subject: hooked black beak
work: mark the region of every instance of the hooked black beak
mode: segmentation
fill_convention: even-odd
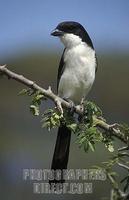
[[[54,29],[51,33],[52,36],[63,36],[64,32],[60,30],[56,29]]]

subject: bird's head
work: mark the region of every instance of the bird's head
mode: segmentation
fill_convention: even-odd
[[[86,44],[92,48],[93,48],[93,45],[91,40],[87,32],[81,24],[77,22],[71,21],[64,21],[66,22],[62,22],[58,24],[56,28],[52,31],[51,35],[54,36],[58,36],[61,40],[65,47],[68,47],[75,46],[81,43],[81,42],[85,42]]]

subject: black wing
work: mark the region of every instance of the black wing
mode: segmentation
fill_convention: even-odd
[[[58,70],[57,83],[57,89],[58,91],[59,82],[62,75],[64,71],[65,66],[64,59],[64,55],[65,49],[64,49],[60,62]]]

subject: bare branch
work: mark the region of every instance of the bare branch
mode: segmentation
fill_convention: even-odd
[[[70,104],[66,101],[62,99],[53,93],[50,86],[49,87],[47,90],[43,88],[38,85],[33,81],[30,80],[26,78],[22,75],[20,75],[11,71],[12,70],[7,69],[5,65],[4,66],[0,66],[0,70],[1,74],[6,75],[9,79],[13,79],[25,85],[35,91],[39,91],[46,97],[50,99],[56,103],[57,97],[63,107],[65,107],[70,108]],[[77,111],[78,113],[80,112],[78,111]]]
[[[8,69],[7,68],[4,64],[3,66],[0,66],[0,74],[7,76],[9,79],[13,79],[25,85],[35,91],[40,91],[43,95],[49,99],[51,99],[56,105],[57,103],[57,98],[58,100],[58,107],[59,105],[61,106],[68,109],[71,108],[71,104],[63,99],[59,97],[53,93],[50,86],[49,87],[47,90],[42,87],[41,87],[38,85],[33,81],[28,79],[22,75],[20,75]],[[96,122],[96,126],[100,128],[108,133],[111,133],[112,136],[114,136],[119,139],[125,143],[129,142],[128,141],[128,138],[124,136],[124,134],[117,128],[115,128],[116,124],[110,125],[106,123],[106,122],[101,119],[99,119],[95,116],[94,115],[94,119]],[[76,106],[75,108],[75,112],[80,115],[84,114],[83,113],[82,108],[81,110],[80,106]]]

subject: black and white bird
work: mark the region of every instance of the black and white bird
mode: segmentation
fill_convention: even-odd
[[[51,34],[52,36],[56,36],[60,38],[61,42],[64,44],[65,48],[62,55],[60,62],[58,71],[57,84],[58,95],[63,98],[72,101],[75,105],[80,104],[81,100],[86,97],[92,86],[94,82],[95,78],[95,73],[97,68],[97,64],[95,51],[91,40],[87,32],[81,24],[77,22],[71,21],[66,21],[61,23],[55,28]],[[61,125],[58,130],[58,133],[54,152],[51,169],[57,170],[58,169],[62,170],[67,168],[69,153],[70,142],[71,136],[71,132],[65,125]],[[59,181],[64,183],[64,180]]]

